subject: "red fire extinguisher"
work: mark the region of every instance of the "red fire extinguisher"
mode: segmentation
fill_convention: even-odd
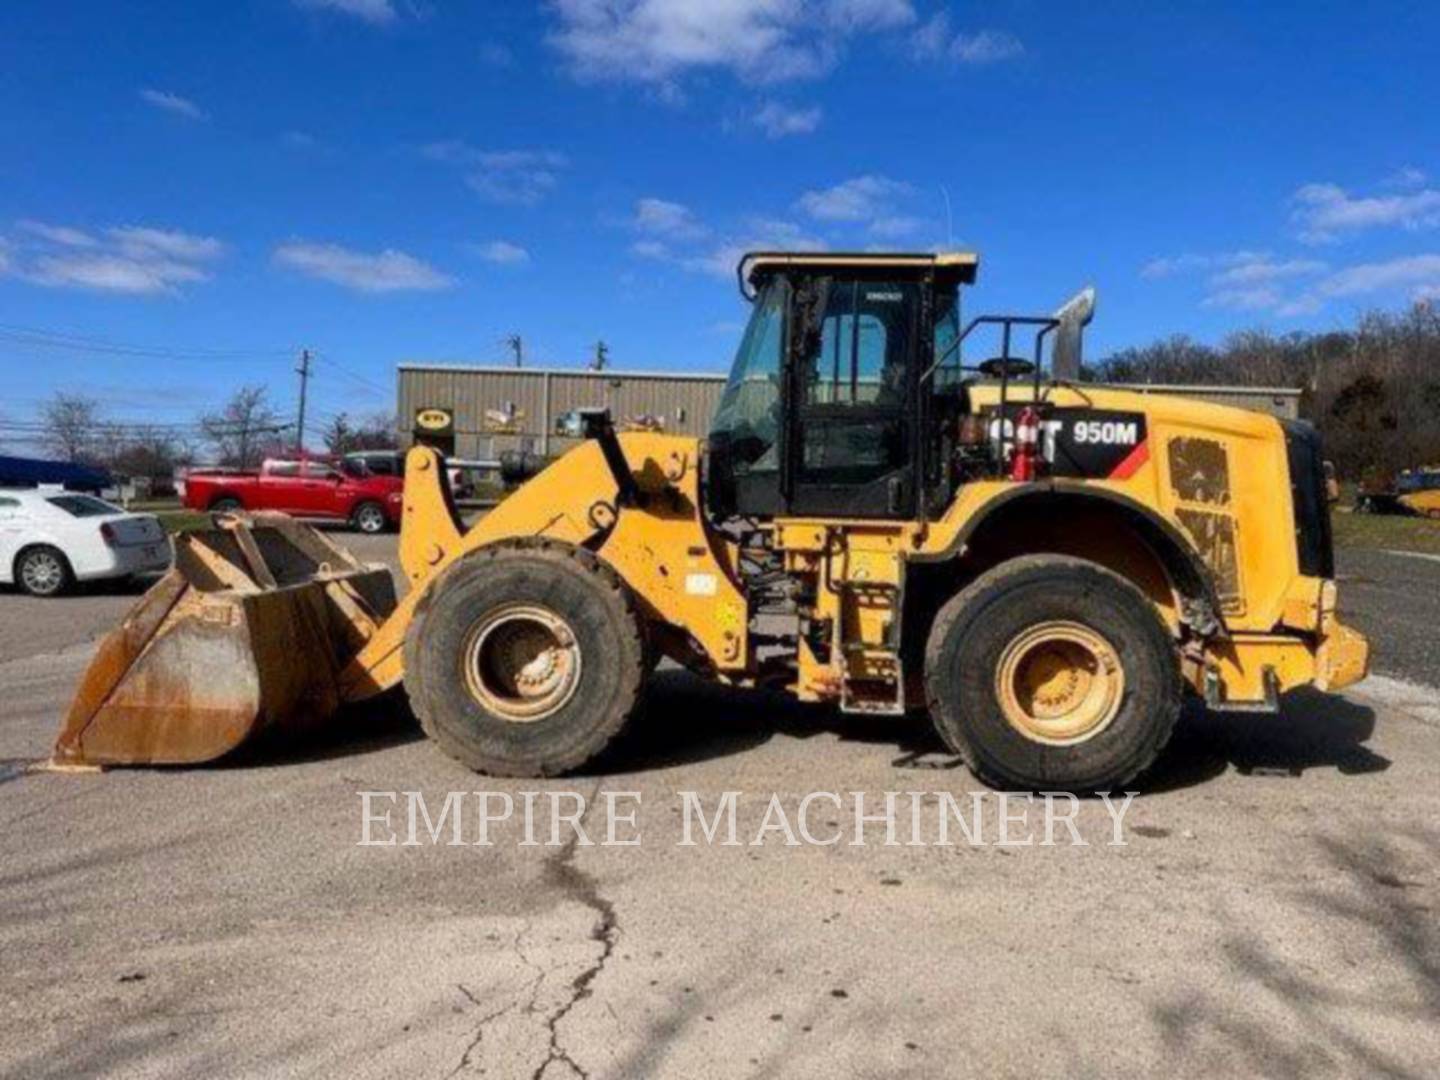
[[[1039,413],[1033,406],[1026,406],[1018,416],[1016,423],[1010,473],[1010,479],[1019,482],[1030,482],[1036,478],[1039,462]]]

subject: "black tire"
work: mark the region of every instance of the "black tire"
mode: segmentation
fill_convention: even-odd
[[[366,500],[353,508],[350,520],[351,527],[356,531],[370,535],[375,535],[385,532],[390,525],[382,503]]]
[[[212,501],[209,507],[209,513],[231,513],[243,510],[243,505],[238,498],[223,496]]]
[[[645,678],[646,652],[640,618],[622,581],[594,555],[582,549],[547,541],[518,541],[481,548],[446,571],[421,604],[405,642],[405,689],[423,729],[443,750],[473,770],[495,776],[551,776],[574,770],[600,753],[621,730],[640,704]],[[472,641],[489,618],[522,605],[543,608],[567,623],[580,659],[573,692],[553,713],[520,723],[486,706],[469,686]]]
[[[75,582],[73,571],[65,555],[58,549],[49,545],[35,545],[21,551],[16,558],[13,569],[15,583],[29,595],[45,598],[61,595],[70,590]]]
[[[1150,766],[1168,740],[1181,709],[1182,693],[1178,653],[1168,629],[1152,603],[1131,583],[1097,564],[1066,556],[1040,555],[1015,558],[985,573],[942,606],[928,637],[924,675],[932,719],[940,735],[982,781],[994,787],[1083,792],[1118,788]],[[1074,624],[1105,639],[1118,659],[1124,682],[1111,720],[1063,745],[1027,734],[1007,719],[998,687],[1002,659],[1027,630],[1048,622]]]

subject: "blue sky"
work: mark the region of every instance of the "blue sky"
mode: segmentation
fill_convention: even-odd
[[[294,352],[317,349],[316,413],[368,412],[393,403],[394,364],[405,359],[502,361],[506,334],[520,332],[534,364],[580,365],[600,337],[620,368],[724,370],[744,319],[731,268],[744,246],[975,248],[983,264],[967,310],[1049,310],[1085,282],[1101,292],[1089,355],[1180,331],[1208,340],[1248,325],[1283,331],[1346,325],[1358,311],[1440,294],[1440,36],[1432,3],[938,3],[926,0],[570,0],[537,4],[468,0],[200,0],[124,3],[9,0],[0,22],[0,363],[9,376],[0,415],[21,420],[57,388],[96,394],[116,417],[186,422],[242,382],[268,381],[280,406],[295,399]]]

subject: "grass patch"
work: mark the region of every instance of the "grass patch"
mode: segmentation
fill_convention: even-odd
[[[1395,515],[1362,514],[1337,510],[1332,516],[1334,541],[1337,547],[1383,549],[1440,555],[1440,521],[1419,517]]]
[[[168,534],[173,534],[207,528],[210,524],[210,516],[204,513],[191,511],[176,511],[172,512],[161,512],[154,514]]]

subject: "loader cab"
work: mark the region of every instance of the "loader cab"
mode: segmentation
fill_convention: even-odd
[[[711,428],[706,490],[709,509],[715,517],[808,516],[900,520],[918,517],[927,484],[927,432],[934,409],[963,409],[964,388],[957,372],[934,370],[960,334],[958,286],[975,281],[977,258],[968,254],[908,255],[752,253],[740,261],[741,293],[753,302],[753,311]]]

